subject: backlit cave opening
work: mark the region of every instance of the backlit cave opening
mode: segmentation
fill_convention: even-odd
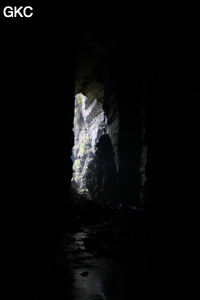
[[[72,188],[76,190],[80,194],[84,194],[87,198],[91,199],[92,194],[91,189],[91,183],[90,183],[92,176],[92,167],[91,167],[94,163],[95,154],[97,150],[97,145],[101,136],[107,134],[107,118],[105,113],[103,109],[103,97],[98,99],[85,96],[81,93],[75,95],[73,130],[74,132],[74,145],[72,149],[72,155],[71,157],[73,165],[73,172],[72,176],[71,183]]]

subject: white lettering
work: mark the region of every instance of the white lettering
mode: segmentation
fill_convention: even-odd
[[[4,16],[8,18],[13,17],[13,11],[12,7],[8,6],[6,6],[3,11]],[[9,14],[7,14],[8,11]]]
[[[20,11],[23,7],[22,6],[17,9],[17,7],[14,7],[14,17],[18,17],[17,16],[18,13],[20,17],[24,17],[23,16]]]
[[[26,13],[27,8],[28,9],[33,11],[33,8],[30,6],[26,6],[23,11],[25,17],[29,18],[30,17],[34,14],[33,13],[32,11],[28,16]]]
[[[3,15],[7,18],[20,16],[18,17],[24,17],[28,18],[32,17],[33,13],[33,8],[31,6],[27,6],[23,8],[23,6],[22,6],[18,8],[17,7],[17,6],[12,7],[10,6],[6,6],[3,10]],[[32,12],[28,12],[27,14],[27,10],[29,10]]]

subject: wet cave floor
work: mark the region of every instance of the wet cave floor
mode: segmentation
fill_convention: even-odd
[[[190,270],[192,265],[188,262],[188,255],[181,258],[181,252],[186,253],[183,242],[179,245],[175,240],[166,238],[165,234],[158,235],[147,222],[144,211],[135,207],[128,207],[120,205],[112,206],[107,206],[87,199],[82,196],[77,196],[69,203],[68,212],[62,226],[62,232],[57,237],[57,229],[49,235],[41,232],[41,237],[32,234],[31,238],[21,237],[24,247],[21,246],[20,238],[17,234],[12,242],[13,247],[2,257],[6,267],[4,275],[7,284],[3,285],[5,296],[0,299],[15,299],[38,300],[42,299],[49,300],[93,300],[97,299],[118,300],[145,300],[200,299],[195,296],[199,291],[198,284],[194,283],[192,287],[196,287],[196,292],[192,289],[188,279],[199,279]],[[29,230],[27,230],[27,237],[29,236]]]
[[[57,280],[57,299],[75,299],[79,300],[100,299],[139,299],[155,299],[154,294],[154,280],[150,270],[149,259],[146,255],[146,248],[144,212],[136,208],[118,206],[114,207],[104,206],[98,203],[80,197],[71,203],[69,213],[67,224],[68,231],[59,242],[55,250],[54,256],[52,259]],[[55,298],[56,300],[56,293],[54,289]]]

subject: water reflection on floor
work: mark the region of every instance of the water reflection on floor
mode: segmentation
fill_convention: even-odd
[[[136,237],[135,232],[131,226],[129,229],[117,220],[103,221],[97,224],[83,227],[78,232],[67,234],[62,241],[62,255],[63,263],[67,264],[71,279],[70,284],[67,288],[67,299],[82,300],[97,299],[108,300],[127,299],[136,300],[143,299],[147,300],[151,298],[148,295],[148,288],[144,283],[144,262],[141,249],[141,244]]]
[[[74,299],[101,299],[105,300],[109,298],[106,295],[105,286],[109,276],[110,270],[113,268],[112,263],[109,259],[103,258],[96,259],[97,259],[87,260],[85,266],[84,266],[75,270],[74,271],[75,279],[72,290],[74,291]],[[86,276],[83,274],[87,274]]]

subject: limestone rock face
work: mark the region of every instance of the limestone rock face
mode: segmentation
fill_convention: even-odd
[[[117,102],[117,94],[116,96],[115,86],[113,82],[108,82],[107,84],[107,88],[105,92],[105,96],[104,107],[107,117],[107,133],[109,134],[111,141],[112,144],[115,161],[117,172],[119,168],[119,162],[120,164],[118,137],[119,139],[119,121],[120,123],[119,112]]]
[[[74,130],[74,146],[72,151],[73,171],[73,185],[76,185],[76,188],[82,189],[86,189],[86,176],[88,172],[88,166],[92,160],[96,149],[96,145],[99,139],[105,130],[105,115],[103,109],[102,110],[103,99],[94,99],[88,106],[88,97],[81,94],[75,95]]]

